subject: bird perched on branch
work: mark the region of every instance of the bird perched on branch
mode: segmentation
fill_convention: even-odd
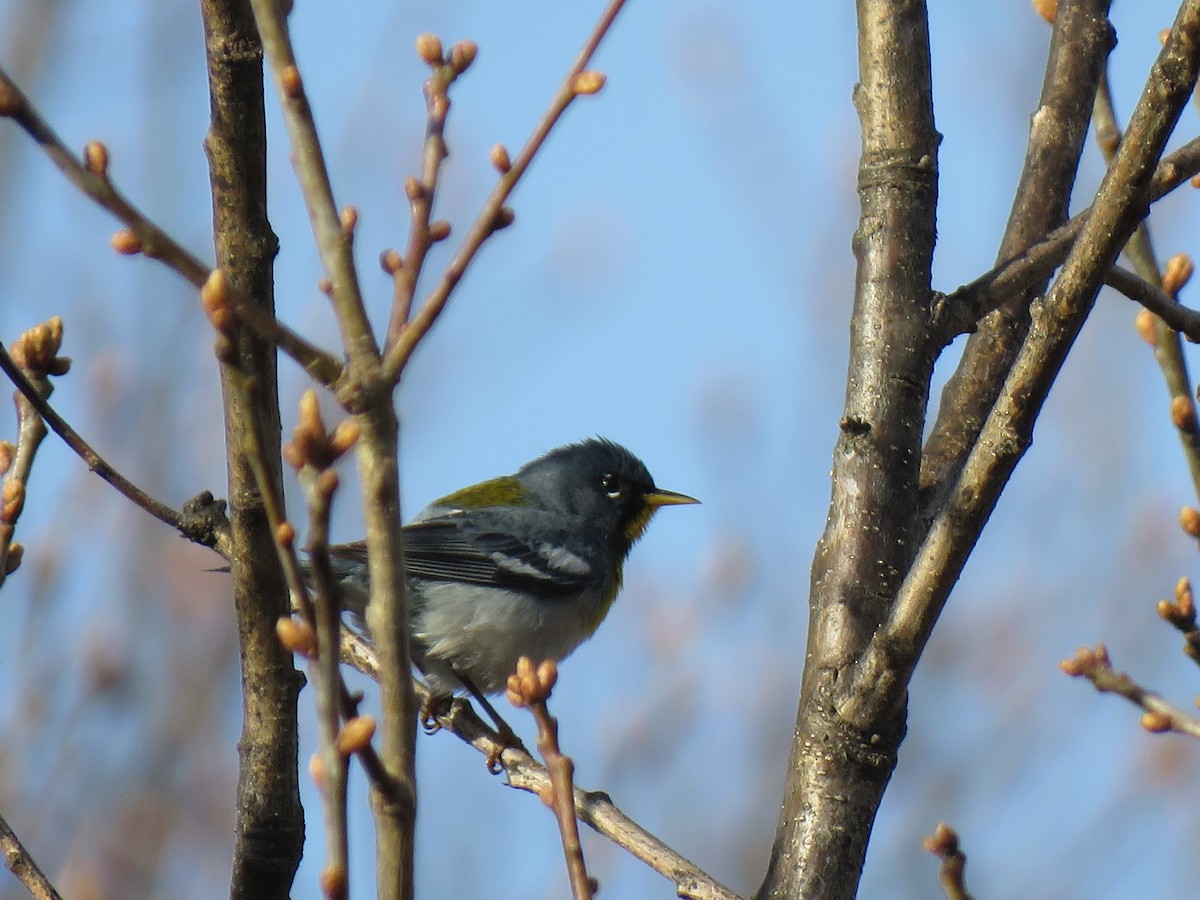
[[[522,467],[513,475],[487,480],[434,501],[402,529],[412,658],[436,698],[466,689],[497,719],[484,695],[502,692],[520,657],[561,661],[592,635],[606,615],[621,588],[623,562],[659,507],[698,503],[693,497],[657,488],[645,465],[627,449],[609,440],[595,438],[557,448]],[[363,628],[369,586],[365,544],[359,542],[330,548],[334,573],[343,587],[345,607]]]

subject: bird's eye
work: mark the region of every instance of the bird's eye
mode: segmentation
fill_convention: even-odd
[[[622,492],[619,479],[614,474],[604,474],[601,479],[601,487],[610,499],[616,499],[620,497]]]

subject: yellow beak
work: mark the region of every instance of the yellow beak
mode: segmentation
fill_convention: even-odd
[[[701,502],[690,496],[675,492],[661,489],[657,489],[643,496],[644,500],[649,507],[656,508],[663,506],[697,504]]]

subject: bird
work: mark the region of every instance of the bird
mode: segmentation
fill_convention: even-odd
[[[658,488],[642,460],[612,440],[596,437],[558,447],[521,467],[517,472],[464,488],[434,501],[402,528],[411,657],[435,700],[466,690],[497,718],[485,696],[502,692],[520,657],[561,662],[596,631],[622,588],[623,563],[659,508],[700,502],[687,495]],[[369,590],[364,542],[330,546],[331,563],[353,625],[367,636],[365,613]]]

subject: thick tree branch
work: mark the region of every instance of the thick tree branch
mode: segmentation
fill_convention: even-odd
[[[1128,133],[1100,187],[1093,210],[1045,301],[1033,305],[1030,331],[944,509],[937,516],[901,588],[888,619],[872,639],[852,681],[841,686],[839,708],[850,721],[868,724],[903,698],[914,667],[948,595],[1013,469],[1031,442],[1032,429],[1053,382],[1119,252],[1148,210],[1156,162],[1195,86],[1200,60],[1200,0],[1184,2],[1132,117]]]
[[[370,586],[367,620],[380,657],[381,740],[379,758],[396,791],[389,793],[373,787],[371,797],[376,823],[376,859],[379,896],[391,900],[412,900],[415,821],[416,810],[415,747],[417,710],[411,679],[400,524],[399,481],[396,457],[399,425],[391,400],[396,381],[382,376],[379,349],[367,318],[351,251],[355,214],[349,209],[343,218],[338,214],[316,129],[291,44],[284,6],[274,0],[250,0],[278,93],[295,160],[296,171],[308,209],[334,312],[348,358],[346,373],[338,386],[339,401],[352,413],[361,434],[357,450],[362,489]]]
[[[1039,104],[1032,116],[1024,167],[997,258],[1001,263],[1024,257],[1039,240],[1067,220],[1069,201],[1086,135],[1097,85],[1115,39],[1107,15],[1112,0],[1063,0],[1058,6]],[[942,505],[996,399],[1004,379],[1029,328],[1029,303],[1044,287],[1066,252],[1067,246],[1053,266],[1044,267],[1021,284],[997,294],[985,317],[976,309],[969,328],[977,329],[968,341],[961,360],[942,393],[938,414],[924,449],[921,478],[923,503],[927,516]],[[957,293],[941,303],[934,322],[948,344],[948,332],[940,322],[945,312],[963,313],[968,303]]]
[[[813,563],[807,657],[784,798],[769,866],[758,897],[854,897],[874,816],[896,760],[896,752],[905,727],[903,703],[898,701],[864,727],[850,727],[836,716],[829,693],[852,666],[883,617],[912,556],[918,497],[920,446],[935,347],[930,342],[930,271],[935,234],[938,135],[934,128],[926,4],[858,0],[860,83],[853,93],[864,133],[858,179],[862,214],[853,244],[858,262],[846,401],[833,467],[833,492],[828,520]]]
[[[287,898],[303,851],[304,825],[298,778],[297,696],[303,680],[276,635],[276,622],[289,611],[289,601],[255,468],[256,461],[266,470],[259,474],[272,484],[280,484],[280,425],[276,381],[276,352],[271,329],[236,328],[218,338],[225,420],[233,596],[238,626],[242,678],[243,722],[239,748],[236,831],[231,898]],[[212,118],[205,142],[211,173],[214,242],[217,260],[231,287],[255,310],[256,319],[274,321],[272,266],[277,243],[266,216],[266,140],[261,49],[246,0],[201,0]]]

